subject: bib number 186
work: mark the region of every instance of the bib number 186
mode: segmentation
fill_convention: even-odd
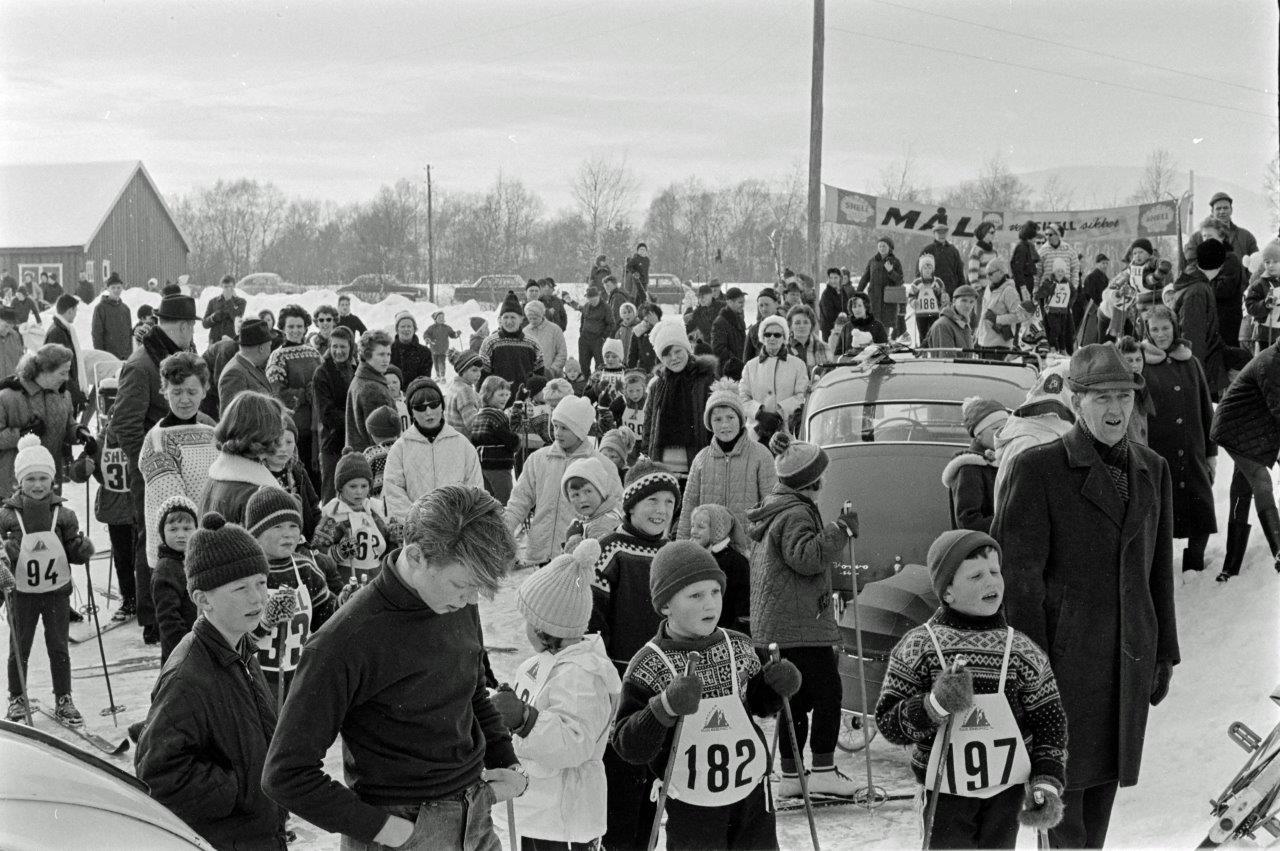
[[[730,778],[731,757],[728,745],[721,743],[714,743],[706,747],[702,756],[705,760],[706,789],[714,793],[722,792],[729,788]],[[745,774],[756,753],[755,742],[749,739],[739,739],[734,746],[734,753],[738,767],[732,781],[735,787],[751,786],[751,781]],[[688,773],[687,788],[694,791],[697,787],[700,765],[699,749],[697,745],[690,745],[685,752]]]
[[[1004,763],[999,781],[992,782],[987,749],[988,743],[984,741],[974,740],[965,743],[963,749],[964,774],[966,779],[965,785],[968,791],[982,790],[994,786],[1002,786],[1007,784],[1012,771],[1017,742],[1014,737],[997,739],[989,743],[995,748],[1005,750]],[[956,748],[951,746],[946,754],[945,765],[947,783],[950,789],[957,790],[954,759]]]

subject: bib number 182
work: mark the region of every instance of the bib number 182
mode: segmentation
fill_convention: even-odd
[[[974,739],[965,743],[963,749],[964,774],[966,779],[965,786],[969,792],[1007,784],[1012,771],[1017,742],[1015,738],[1006,738],[996,739],[990,743],[994,748],[1005,750],[1003,768],[998,782],[992,782],[987,749],[989,743]],[[954,759],[956,748],[951,746],[946,754],[945,767],[947,782],[950,789],[957,790]]]
[[[721,743],[713,743],[706,747],[701,757],[705,759],[706,788],[713,793],[722,792],[729,788],[731,779],[730,775],[731,759],[728,745]],[[732,779],[733,785],[739,787],[751,785],[751,781],[745,774],[756,753],[755,742],[749,739],[739,739],[734,746],[734,754],[738,768]],[[690,745],[685,752],[688,773],[687,788],[692,791],[697,788],[698,778],[700,771],[700,753],[697,745]]]

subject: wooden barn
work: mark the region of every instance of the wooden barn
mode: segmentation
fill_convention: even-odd
[[[86,277],[99,293],[112,272],[118,273],[127,286],[144,286],[150,277],[162,284],[188,272],[189,244],[141,161],[116,162],[27,164],[0,165],[0,269],[20,281],[44,273],[55,274],[65,290],[73,293],[80,277]]]

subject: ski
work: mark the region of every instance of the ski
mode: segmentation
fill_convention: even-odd
[[[31,708],[35,711],[55,722],[64,729],[73,733],[97,749],[111,756],[121,755],[129,749],[130,745],[129,739],[125,737],[119,744],[113,744],[108,740],[81,727],[73,726],[60,719],[54,712],[33,701]]]
[[[832,796],[810,793],[810,800],[813,808],[817,809],[840,806],[864,806],[863,798],[859,797]],[[793,798],[775,798],[775,812],[779,813],[794,812],[803,812],[805,807],[802,797]],[[916,798],[916,792],[887,794],[876,806],[895,801],[908,801]]]
[[[72,624],[69,634],[69,640],[71,644],[78,645],[93,640],[96,634],[90,622],[86,620],[83,624]],[[123,621],[110,620],[103,624],[101,630],[105,634],[122,626],[135,623],[134,618]],[[87,631],[80,631],[76,627],[87,627]]]
[[[161,665],[158,657],[143,657],[138,659],[124,660],[110,666],[110,674],[126,674],[143,671],[160,669]],[[103,671],[101,666],[90,666],[86,667],[73,669],[72,674],[73,679],[88,679],[102,676]]]

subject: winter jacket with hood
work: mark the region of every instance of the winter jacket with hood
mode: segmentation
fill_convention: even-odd
[[[752,641],[759,648],[776,642],[780,647],[830,646],[840,643],[839,632],[831,603],[832,590],[830,565],[848,542],[844,532],[836,523],[824,526],[817,506],[807,492],[801,492],[778,483],[760,506],[747,511],[748,535],[759,544],[753,555],[750,610],[752,623]]]
[[[551,665],[549,673],[539,670],[538,679],[545,677],[545,686],[526,701],[538,713],[531,729],[513,736],[514,752],[531,777],[526,793],[515,800],[516,820],[522,836],[569,843],[590,843],[604,835],[607,828],[606,778],[602,758],[606,748],[622,681],[608,658],[600,635],[591,634],[557,652],[539,654],[538,666]]]
[[[591,483],[604,499],[593,514],[586,518],[577,513],[567,529],[567,537],[589,538],[598,540],[618,529],[622,521],[620,492],[616,489],[616,467],[602,463],[595,455],[576,459],[568,465],[562,478],[562,484],[572,478],[581,478]],[[571,551],[572,547],[563,545],[563,549]]]
[[[244,525],[244,512],[249,499],[260,487],[279,487],[275,478],[265,465],[245,457],[233,455],[220,451],[209,469],[207,482],[197,502],[201,516],[210,511],[218,511],[228,522]]]
[[[962,349],[973,348],[973,330],[967,319],[960,315],[954,304],[943,309],[931,327],[923,343],[925,348]]]
[[[81,410],[86,401],[85,389],[88,385],[82,360],[82,355],[76,331],[55,314],[52,319],[44,340],[46,344],[58,344],[72,351],[74,356],[71,362],[71,368],[66,388],[71,397],[75,411]],[[11,372],[0,372],[0,376],[11,374]]]
[[[71,397],[65,390],[49,390],[15,375],[10,375],[0,380],[0,495],[12,494],[16,483],[14,468],[19,438],[25,433],[33,430],[39,434],[41,445],[51,453],[59,473],[66,469],[71,458],[74,427]]]
[[[434,440],[430,440],[416,425],[410,427],[390,448],[383,473],[383,493],[388,517],[396,518],[405,517],[415,500],[437,488],[449,485],[465,485],[483,489],[483,479],[476,450],[472,444],[449,424],[445,423]]]
[[[395,401],[392,397],[384,376],[367,362],[361,361],[356,369],[345,399],[345,446],[354,451],[362,451],[375,443],[368,433],[365,421],[373,411],[382,406],[395,406]]]
[[[995,505],[995,483],[997,472],[993,451],[987,450],[975,439],[968,450],[958,453],[948,462],[942,474],[942,483],[950,492],[953,528],[973,530],[988,533],[994,515]]]
[[[1071,430],[1075,419],[1074,414],[1061,403],[1055,400],[1043,400],[1026,404],[1015,410],[997,435],[995,454],[996,473],[993,494],[998,505],[1013,459],[1029,448],[1057,440]]]
[[[92,316],[91,335],[93,348],[110,353],[123,360],[127,360],[133,351],[133,318],[129,307],[120,299],[115,299],[104,293],[95,306]]]
[[[1209,437],[1222,448],[1248,458],[1269,468],[1275,464],[1280,447],[1280,348],[1273,344],[1258,354],[1246,365],[1224,393],[1214,413]]]
[[[745,529],[747,511],[756,506],[771,492],[777,480],[772,455],[767,447],[756,441],[744,429],[727,452],[716,438],[694,458],[685,487],[677,530],[677,539],[689,539],[693,511],[702,504],[713,503],[722,505],[737,517]]]
[[[391,364],[401,370],[403,376],[402,387],[406,387],[417,377],[432,377],[433,362],[430,348],[418,340],[415,323],[415,332],[407,342],[401,340],[398,334],[394,335],[391,347]]]
[[[1198,362],[1185,342],[1177,340],[1167,353],[1145,340],[1143,346],[1147,397],[1154,406],[1156,414],[1148,418],[1148,446],[1168,462],[1173,494],[1173,537],[1181,538],[1215,533],[1217,529],[1213,491],[1213,476],[1208,459],[1217,456],[1218,448],[1209,436],[1212,425],[1213,411],[1207,381]]]
[[[559,545],[565,540],[568,527],[575,515],[560,485],[568,465],[578,458],[597,457],[609,470],[613,463],[595,450],[590,441],[585,440],[571,453],[566,453],[557,442],[539,449],[528,457],[506,505],[504,514],[507,525],[514,532],[528,521],[528,530],[526,562],[540,565],[547,562],[559,552]],[[608,483],[608,492],[601,494],[607,499],[613,497],[620,501],[622,490],[620,482],[610,479]]]

